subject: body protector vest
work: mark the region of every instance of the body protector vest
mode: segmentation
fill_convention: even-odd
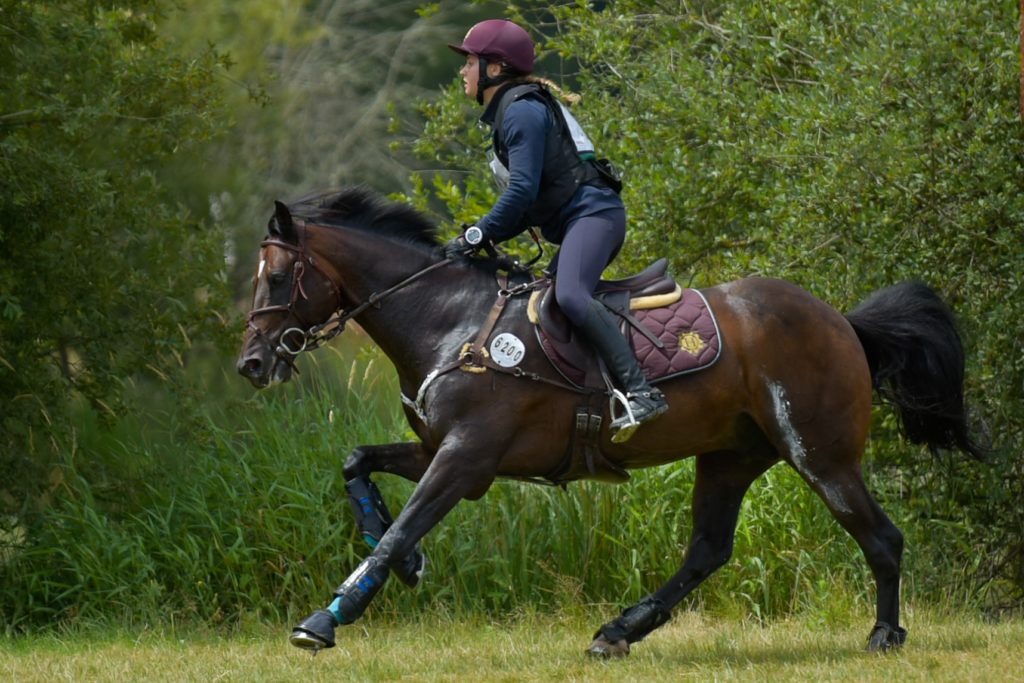
[[[579,187],[585,184],[606,185],[618,191],[599,170],[595,162],[594,146],[572,114],[543,86],[533,83],[514,86],[502,93],[493,122],[493,156],[490,165],[500,190],[504,190],[509,180],[508,151],[503,141],[503,123],[506,110],[513,102],[526,97],[532,97],[543,102],[552,114],[555,124],[545,143],[544,159],[538,196],[524,214],[524,224],[544,226],[557,217],[558,212],[573,196]]]

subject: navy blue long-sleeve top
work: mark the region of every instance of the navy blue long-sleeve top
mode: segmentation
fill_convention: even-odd
[[[506,108],[502,125],[502,138],[508,153],[509,183],[490,211],[477,224],[488,240],[498,243],[514,237],[531,226],[524,223],[525,213],[538,197],[543,168],[546,136],[560,134],[551,109],[540,100],[527,97],[515,101]],[[617,194],[609,188],[593,185],[581,185],[573,196],[547,225],[539,226],[545,239],[556,244],[560,244],[567,228],[575,220],[612,208],[621,208],[623,204]],[[492,126],[499,98],[494,97],[480,120]]]

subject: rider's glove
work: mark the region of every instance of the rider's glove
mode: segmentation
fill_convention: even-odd
[[[469,226],[462,234],[457,236],[446,243],[443,248],[443,252],[445,257],[450,259],[470,255],[487,246],[482,232],[477,226]]]

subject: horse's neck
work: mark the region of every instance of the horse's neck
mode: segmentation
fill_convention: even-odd
[[[400,377],[407,382],[418,383],[430,372],[456,358],[463,344],[474,337],[493,301],[481,296],[481,290],[498,289],[494,279],[485,273],[460,265],[442,266],[394,292],[359,315],[356,320],[395,365]],[[435,263],[437,259],[416,246],[350,230],[326,256],[336,270],[352,307],[370,299]]]
[[[481,295],[487,286],[484,276],[475,270],[457,266],[445,266],[392,295],[378,306],[367,309],[357,320],[394,364],[401,380],[413,390],[431,372],[455,360],[466,342],[474,339],[493,301]],[[410,271],[391,282],[384,282],[385,288],[416,272]],[[492,279],[491,288],[497,290]]]

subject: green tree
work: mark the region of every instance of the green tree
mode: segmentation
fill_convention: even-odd
[[[198,222],[163,190],[155,172],[164,161],[189,152],[221,129],[219,85],[213,76],[224,64],[214,49],[184,54],[162,37],[159,28],[173,4],[159,0],[36,2],[32,0],[0,0],[0,394],[0,504],[9,511],[18,509],[43,487],[45,466],[52,455],[67,447],[69,405],[83,398],[102,416],[120,415],[123,383],[135,373],[146,372],[164,378],[181,365],[181,353],[193,340],[222,325],[217,312],[224,310],[223,235]]]

